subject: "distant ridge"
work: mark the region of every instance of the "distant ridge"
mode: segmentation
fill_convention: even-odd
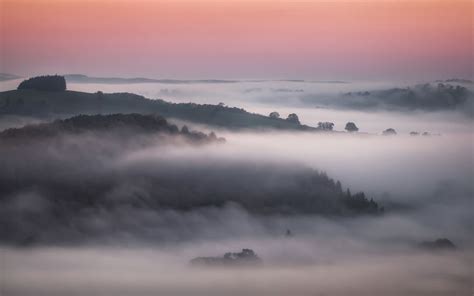
[[[239,81],[233,80],[219,80],[215,79],[199,80],[189,80],[167,79],[156,79],[140,77],[129,78],[109,77],[91,77],[86,75],[80,74],[68,74],[64,76],[67,82],[76,83],[90,83],[113,84],[124,84],[147,83],[152,83],[175,84],[182,84],[205,83],[234,83]]]
[[[140,77],[125,78],[119,77],[95,77],[82,74],[68,74],[64,76],[67,81],[71,83],[88,83],[111,84],[124,84],[147,83],[177,84],[216,84],[227,83],[250,82],[259,83],[257,82],[278,81],[282,82],[309,83],[316,83],[345,84],[351,82],[335,80],[314,80],[292,79],[285,79],[269,80],[265,79],[245,80],[212,79],[198,79],[194,80],[178,79],[159,79]]]
[[[441,80],[437,80],[434,82],[441,83],[455,83],[468,84],[472,84],[474,83],[473,81],[468,79],[454,78],[449,78],[451,79]]]
[[[313,80],[295,79],[280,79],[278,80],[274,80],[272,81],[283,82],[287,82],[306,83],[312,83],[331,84],[347,84],[351,82],[339,80]],[[267,80],[263,80],[261,81],[265,81]]]
[[[0,81],[4,81],[13,80],[21,78],[21,77],[14,74],[4,73],[0,73]]]

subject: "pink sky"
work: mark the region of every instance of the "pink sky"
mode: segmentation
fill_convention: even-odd
[[[137,76],[187,78],[302,78],[325,79],[411,79],[423,80],[437,78],[472,77],[473,61],[473,1],[442,0],[438,1],[307,1],[303,2],[256,0],[207,1],[135,0],[0,0],[1,34],[1,71],[25,75],[49,73],[80,73],[105,76]]]

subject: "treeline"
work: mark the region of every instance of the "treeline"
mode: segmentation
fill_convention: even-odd
[[[331,96],[303,95],[299,100],[309,106],[315,106],[327,108],[339,108],[355,110],[376,110],[399,111],[448,111],[455,110],[473,118],[474,92],[470,89],[458,84],[454,81],[451,83],[439,83],[435,84],[431,83],[421,84],[408,87],[396,87],[387,89],[354,91]]]
[[[27,89],[31,90],[50,91],[66,91],[66,81],[63,76],[55,75],[47,75],[45,76],[39,76],[28,79],[21,82],[18,87],[18,90],[23,90]]]
[[[357,107],[361,108],[380,107],[395,109],[428,110],[447,110],[454,109],[463,105],[473,98],[473,94],[464,86],[439,83],[435,85],[427,83],[405,88],[395,88],[384,90],[353,92],[346,93],[342,99],[338,100],[338,103],[345,104],[349,107]]]

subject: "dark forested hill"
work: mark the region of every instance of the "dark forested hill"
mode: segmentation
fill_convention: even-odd
[[[257,128],[268,129],[307,130],[313,130],[314,128],[282,119],[271,118],[262,115],[250,113],[242,109],[215,105],[203,105],[191,103],[172,103],[161,100],[152,100],[138,95],[127,93],[121,93],[105,94],[101,92],[89,93],[70,91],[40,91],[28,89],[0,92],[0,115],[20,115],[24,116],[53,118],[83,114],[139,113],[144,114],[158,113],[167,118],[173,118],[231,129],[253,129]]]
[[[211,209],[220,209],[232,204],[253,215],[327,215],[337,217],[382,213],[380,206],[362,193],[352,194],[343,190],[340,184],[324,174],[310,169],[260,165],[245,162],[239,163],[205,164],[194,161],[174,159],[168,161],[158,158],[147,158],[140,161],[133,161],[127,158],[118,162],[108,161],[107,155],[98,155],[96,148],[90,155],[87,149],[75,147],[70,143],[62,143],[59,149],[47,149],[43,144],[33,148],[21,147],[17,151],[30,153],[30,155],[12,155],[14,151],[1,148],[0,161],[3,165],[0,176],[0,243],[26,244],[35,243],[47,243],[60,244],[93,240],[121,235],[146,239],[150,236],[159,239],[160,232],[174,223],[163,218],[173,213],[192,213],[196,210]],[[42,149],[35,153],[32,149]]]
[[[219,209],[231,204],[255,215],[284,215],[315,214],[337,216],[348,216],[364,214],[377,214],[383,211],[378,204],[361,193],[352,194],[338,182],[319,172],[299,165],[287,165],[263,162],[259,163],[243,158],[226,160],[219,156],[224,144],[212,145],[224,142],[212,133],[208,135],[191,131],[183,127],[180,131],[161,117],[135,114],[78,116],[68,119],[3,131],[0,136],[0,242],[17,244],[82,242],[120,235],[132,235],[144,240],[148,234],[159,240],[160,229],[169,227],[168,221],[160,218],[163,213],[186,213],[204,209]]]
[[[121,135],[121,141],[125,142],[131,137],[143,134],[165,134],[173,136],[181,136],[195,142],[216,140],[223,141],[224,139],[216,137],[213,132],[209,136],[203,133],[195,131],[190,131],[186,126],[180,131],[177,126],[168,123],[163,117],[156,115],[126,114],[112,114],[108,115],[80,115],[70,118],[42,124],[28,125],[21,128],[16,128],[8,129],[0,133],[0,139],[3,144],[13,141],[26,141],[47,140],[54,137],[76,135],[87,133]]]

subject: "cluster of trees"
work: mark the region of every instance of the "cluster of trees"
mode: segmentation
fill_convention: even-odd
[[[332,131],[335,125],[334,123],[330,122],[318,122],[318,127],[316,127],[320,130],[328,131]],[[346,127],[345,125],[345,130],[349,132],[357,132],[359,129],[354,122],[347,122]],[[301,124],[300,123],[299,119],[297,115],[298,114],[292,113],[290,114],[289,114],[286,120],[297,124]],[[278,119],[280,118],[280,114],[278,112],[274,111],[269,114],[269,118],[274,119]]]
[[[246,265],[246,266],[250,265],[254,266],[257,265],[261,265],[263,262],[252,249],[242,249],[242,252],[229,252],[225,253],[223,257],[199,257],[195,258],[190,261],[191,265],[198,266],[234,266],[238,265],[239,266]]]
[[[426,132],[421,133],[416,131],[411,131],[409,134],[412,136],[419,136],[421,134],[423,136],[431,136],[431,134],[430,133],[425,131]]]
[[[320,130],[331,131],[333,130],[334,124],[335,123],[329,122],[318,122],[318,127]]]
[[[66,91],[66,81],[63,76],[55,75],[48,75],[46,76],[42,76],[34,77],[23,81],[18,85],[18,90],[25,90],[25,89],[45,91]]]
[[[287,116],[286,121],[299,125],[301,124],[299,118],[297,114],[293,113],[292,113]],[[269,114],[269,118],[274,119],[280,119],[280,115],[278,112],[274,111]]]
[[[388,128],[382,132],[382,135],[389,136],[393,135],[397,135],[397,134],[396,130],[392,128]],[[430,133],[425,131],[426,132],[421,133],[416,131],[412,131],[408,134],[411,136],[419,136],[421,134],[423,136],[431,136],[431,134]]]
[[[332,131],[335,125],[334,123],[330,122],[318,122],[318,128],[321,130]],[[347,122],[345,126],[345,130],[348,132],[357,132],[359,129],[354,122]]]
[[[353,195],[352,196],[349,190],[347,190],[346,197],[345,201],[348,207],[356,211],[361,211],[371,213],[375,213],[382,212],[384,211],[383,207],[379,208],[378,204],[372,199],[367,199],[364,192],[360,192]]]
[[[333,131],[335,124],[331,122],[318,122],[317,129],[325,131]],[[345,126],[345,130],[350,133],[357,132],[360,130],[354,122],[347,122]],[[391,135],[397,135],[396,129],[389,128],[383,131],[382,130],[382,135],[390,136]],[[419,133],[415,131],[410,132],[411,136],[423,135],[424,136],[429,136],[432,135],[428,132]],[[269,118],[276,119],[280,118],[280,114],[275,111],[269,114]],[[289,114],[287,120],[292,120],[292,118],[296,118],[295,122],[299,122],[298,118],[296,114],[292,113],[293,114]],[[364,94],[359,95],[370,95],[370,93]]]

